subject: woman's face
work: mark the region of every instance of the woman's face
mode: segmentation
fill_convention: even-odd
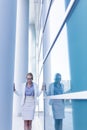
[[[56,74],[55,77],[55,82],[58,82],[58,84],[61,80],[61,75]]]
[[[27,83],[31,84],[32,82],[32,77],[33,76],[29,75],[27,77]]]

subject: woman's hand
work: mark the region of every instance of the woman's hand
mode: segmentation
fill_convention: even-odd
[[[15,86],[15,82],[13,85],[13,91],[15,92],[16,91]]]
[[[46,84],[44,82],[42,85],[42,91],[46,91]]]

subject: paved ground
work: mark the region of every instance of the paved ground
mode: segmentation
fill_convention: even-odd
[[[72,115],[72,111],[70,109],[66,109],[65,112],[65,118],[63,122],[63,130],[73,130]],[[39,118],[37,114],[36,113],[35,118],[32,125],[32,130],[44,130],[44,126],[43,121],[44,123],[43,113],[41,113],[43,112],[39,113]],[[23,127],[23,122],[22,118],[15,115],[13,115],[13,129],[11,130],[24,130]],[[54,124],[51,114],[48,116],[46,116],[46,120],[45,121],[46,125],[45,126],[45,130],[54,130]]]
[[[12,130],[24,130],[23,127],[24,129],[24,124],[22,119],[19,115],[19,117],[15,115],[13,115],[13,125]],[[43,121],[42,117],[43,119],[42,115],[41,117],[39,117],[36,115],[33,122],[32,126],[32,130],[43,130],[43,126],[42,119]]]

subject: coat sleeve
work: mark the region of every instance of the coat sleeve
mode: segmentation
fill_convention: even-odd
[[[39,90],[39,88],[37,84],[35,83],[34,82],[35,90],[35,94],[38,98],[41,94],[42,92],[42,90]]]
[[[52,85],[50,84],[48,88],[47,94],[48,96],[52,95]]]
[[[64,93],[64,84],[61,84],[62,89],[61,87],[62,91],[61,95],[62,94]]]
[[[52,85],[51,83],[48,87],[48,89],[49,90],[45,91],[45,93],[47,96],[51,96],[53,92],[52,93],[53,89],[52,91]]]
[[[15,90],[14,93],[18,96],[22,96],[22,93],[17,90]]]
[[[15,89],[14,93],[18,96],[23,96],[25,85],[25,83],[22,83],[21,86],[20,91],[19,91]]]
[[[15,86],[15,82],[13,85],[13,89],[14,93],[18,96],[20,96],[20,92],[17,90],[16,90]]]

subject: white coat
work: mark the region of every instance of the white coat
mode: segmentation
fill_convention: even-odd
[[[60,99],[50,99],[49,102],[50,105],[52,105],[52,110],[54,119],[63,119],[64,117],[64,100]],[[50,95],[54,95],[54,83],[52,83],[51,85],[50,83],[49,89],[47,93],[47,95],[52,96]],[[61,92],[63,93],[64,90],[62,89],[64,89],[64,85],[62,83],[61,85]]]
[[[26,83],[23,83],[21,87],[22,87],[22,90],[20,92],[16,90],[15,89],[15,94],[21,97],[21,107],[24,103],[25,99],[25,89]],[[39,91],[38,85],[35,83],[33,83],[34,87],[34,91],[35,93],[34,97],[35,101],[35,104],[37,104],[37,97],[39,97],[42,92],[43,91]]]

